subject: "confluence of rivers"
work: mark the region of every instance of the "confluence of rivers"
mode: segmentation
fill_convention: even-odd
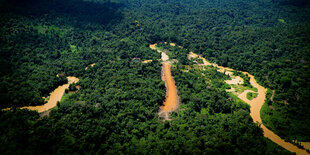
[[[295,153],[299,155],[310,154],[306,150],[298,148],[298,147],[288,142],[286,142],[273,132],[263,125],[260,115],[260,112],[261,108],[265,101],[267,89],[260,85],[259,85],[255,79],[255,77],[247,72],[243,72],[243,74],[247,74],[250,78],[250,83],[255,87],[258,89],[258,96],[251,100],[246,99],[246,94],[251,91],[249,89],[238,95],[238,99],[239,98],[245,102],[250,105],[250,115],[255,123],[259,123],[264,133],[264,136],[271,140],[275,143],[290,151]],[[163,60],[163,54],[166,55],[164,52],[162,52],[155,48],[157,44],[151,44],[150,47],[152,49],[162,53],[162,60],[164,61],[163,66],[163,68],[164,75],[166,74],[169,81],[167,79],[163,81],[165,81],[167,89],[166,96],[166,101],[164,104],[163,110],[167,109],[167,111],[171,110],[170,107],[178,107],[178,97],[174,97],[170,98],[170,91],[176,92],[172,94],[177,96],[177,89],[174,83],[173,77],[171,76],[170,65],[168,62],[167,67],[165,67],[168,59]],[[211,65],[215,67],[219,68],[218,71],[223,73],[227,73],[231,76],[232,74],[228,72],[234,71],[235,70],[227,67],[220,66],[216,64],[208,62],[206,59],[192,52],[190,52],[188,57],[191,58],[191,57],[196,58],[203,60],[203,66]],[[174,43],[170,43],[171,46],[176,46]],[[179,46],[178,47],[182,48],[183,47]],[[176,101],[171,101],[173,99]],[[172,105],[177,105],[175,106],[170,106]],[[237,80],[240,81],[240,78]],[[169,83],[170,80],[170,85]],[[166,102],[169,101],[168,103]],[[175,110],[177,109],[172,109]]]

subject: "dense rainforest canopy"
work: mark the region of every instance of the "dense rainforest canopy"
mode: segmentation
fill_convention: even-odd
[[[216,71],[212,66],[202,71],[194,67],[192,62],[187,59],[186,55],[190,50],[200,54],[210,61],[242,71],[246,71],[254,75],[259,83],[269,89],[266,100],[267,107],[263,112],[263,121],[266,126],[286,140],[310,141],[310,95],[310,3],[306,0],[86,0],[0,0],[0,109],[11,107],[12,111],[0,111],[0,152],[7,154],[39,154],[104,153],[157,154],[161,153],[234,154],[289,154],[289,152],[265,138],[258,124],[254,124],[249,114],[249,106],[226,92],[227,86],[224,82],[229,77]],[[170,48],[164,45],[160,46],[171,52],[170,57],[179,61],[173,65],[172,71],[181,99],[181,105],[178,111],[171,114],[172,121],[161,121],[157,113],[165,98],[165,84],[161,79],[161,71],[160,54],[150,49],[149,44],[158,42],[174,42],[185,49]],[[66,76],[78,76],[81,89],[73,93],[67,93],[62,101],[51,111],[49,116],[40,117],[38,112],[17,108],[32,105],[42,105],[46,101],[41,97],[47,97],[55,88],[67,82]],[[182,71],[185,67],[193,68],[187,72]],[[86,70],[85,66],[97,63]],[[140,63],[152,59],[151,63]]]

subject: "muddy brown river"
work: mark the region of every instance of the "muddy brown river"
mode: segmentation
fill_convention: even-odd
[[[163,120],[171,120],[169,116],[171,112],[175,111],[178,109],[179,105],[179,97],[177,92],[177,88],[175,84],[175,82],[171,73],[171,66],[169,60],[169,56],[164,52],[157,49],[156,49],[156,45],[158,44],[151,44],[149,47],[154,50],[158,50],[156,51],[160,53],[161,53],[161,58],[163,62],[162,65],[162,70],[161,75],[162,73],[162,79],[165,83],[166,89],[166,98],[164,102],[162,107],[160,107],[159,116],[163,118],[165,119]]]
[[[175,82],[171,74],[171,65],[167,63],[163,63],[162,72],[162,78],[165,83],[166,87],[166,99],[164,103],[163,102],[164,106],[162,108],[163,111],[167,112],[171,112],[177,110],[178,106],[179,106],[178,102],[179,102],[178,98],[179,98],[177,93],[177,89],[175,83]]]
[[[79,80],[79,79],[75,77],[69,76],[68,78],[67,76],[68,82],[69,83],[60,86],[54,90],[51,94],[47,103],[43,105],[37,106],[28,106],[20,108],[22,109],[26,109],[35,110],[39,112],[40,113],[49,110],[53,108],[57,105],[57,102],[60,101],[65,91],[65,89],[69,88],[69,85],[73,83],[77,83]]]
[[[237,96],[248,104],[249,104],[251,108],[250,109],[250,115],[255,123],[259,123],[261,128],[263,129],[264,135],[266,137],[271,140],[275,143],[290,151],[300,155],[310,154],[306,150],[298,148],[298,147],[288,142],[286,142],[273,132],[264,126],[261,119],[260,114],[260,112],[261,108],[265,101],[267,89],[257,83],[254,76],[249,74],[248,72],[243,72],[243,74],[247,74],[250,78],[250,82],[252,85],[258,89],[258,96],[252,100],[248,100],[245,95],[249,92],[253,92],[251,90],[247,90]],[[218,64],[211,63],[201,56],[192,52],[190,52],[188,56],[189,60],[191,58],[197,58],[203,60],[203,64],[200,65],[205,66],[206,66],[210,65],[218,68],[218,71],[226,74],[232,76],[231,72],[235,70],[234,69],[217,65]],[[225,81],[229,84],[237,83],[241,83],[243,82],[242,78],[238,77],[231,80]],[[308,148],[310,144],[309,142],[302,142],[301,144],[306,148]],[[233,88],[229,91],[234,90]],[[173,45],[171,46],[175,46],[177,45]]]

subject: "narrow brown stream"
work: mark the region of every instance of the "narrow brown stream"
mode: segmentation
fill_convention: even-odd
[[[85,70],[88,70],[89,67],[93,67],[97,64],[96,63],[92,63],[94,64],[91,64],[86,67],[85,66]]]

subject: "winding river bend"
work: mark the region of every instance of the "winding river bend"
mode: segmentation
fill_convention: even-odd
[[[255,123],[259,123],[264,133],[264,136],[271,140],[275,143],[290,151],[295,153],[299,155],[303,155],[310,154],[306,150],[298,148],[298,147],[288,142],[286,142],[273,132],[263,125],[260,115],[260,112],[261,108],[265,101],[267,89],[260,85],[259,85],[255,79],[255,77],[247,72],[243,72],[243,74],[247,74],[250,78],[250,81],[251,85],[252,85],[258,89],[258,96],[255,98],[251,100],[246,99],[246,94],[252,90],[246,90],[237,96],[239,98],[245,102],[250,105],[250,115]],[[192,52],[190,52],[188,56],[189,60],[191,58],[197,58],[202,60],[203,62],[202,66],[206,66],[210,65],[218,68],[218,72],[224,73],[228,75],[232,76],[232,71],[234,71],[234,69],[217,65],[218,64],[208,62],[205,58]],[[243,82],[242,78],[238,77],[233,78],[235,79],[225,81],[229,84],[231,84],[230,82],[236,81],[237,83],[239,82]],[[303,143],[306,147],[309,143],[305,142]],[[172,47],[177,45],[169,43]],[[235,91],[232,89],[228,91]],[[183,47],[179,46],[177,46],[181,48]]]
[[[35,106],[28,106],[22,107],[19,109],[24,109],[35,110],[39,112],[39,113],[48,112],[48,111],[56,106],[58,101],[60,101],[66,89],[70,87],[68,86],[73,83],[76,83],[80,80],[77,78],[72,76],[68,76],[67,79],[68,79],[68,83],[60,86],[54,90],[51,94],[47,103],[43,105]],[[9,108],[5,108],[7,109],[3,109],[4,111],[9,110],[11,109]],[[44,115],[46,115],[45,113]]]
[[[65,91],[65,89],[69,88],[69,85],[73,83],[77,83],[79,80],[79,79],[75,77],[69,76],[68,78],[67,76],[68,82],[69,83],[60,86],[54,90],[51,94],[49,99],[47,103],[43,105],[37,106],[29,106],[23,107],[20,109],[25,109],[35,110],[39,112],[40,113],[51,109],[56,106],[58,101],[60,101]]]

